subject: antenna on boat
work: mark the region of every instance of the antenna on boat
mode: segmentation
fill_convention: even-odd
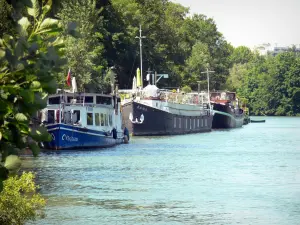
[[[206,73],[207,75],[207,80],[208,86],[207,84],[208,93],[208,97],[209,107],[210,105],[210,95],[209,80],[209,73],[213,73],[216,71],[209,71],[208,67],[206,70],[206,71],[200,73]]]
[[[147,76],[146,80],[147,80],[149,84],[151,84],[151,80],[152,78],[152,82],[155,86],[154,81],[154,74],[151,73],[154,72],[149,69],[151,68],[148,68],[147,72],[146,70],[147,74],[146,76]]]
[[[201,81],[197,81],[198,85],[198,95],[200,92],[200,85]]]
[[[115,66],[111,66],[109,69],[109,73],[108,71],[110,77],[111,89],[111,93],[114,94],[116,93],[114,93],[115,91],[116,77],[116,73],[113,71],[116,69]]]
[[[140,24],[140,28],[139,30],[140,34],[139,38],[137,35],[135,38],[138,38],[140,43],[140,65],[141,81],[141,85],[143,88],[143,77],[142,72],[143,74],[142,65],[142,39],[147,37],[143,36],[142,35],[142,31],[141,26]]]

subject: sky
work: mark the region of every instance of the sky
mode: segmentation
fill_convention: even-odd
[[[294,44],[300,47],[300,0],[171,0],[174,2],[179,3],[184,6],[189,7],[191,13],[203,14],[215,20],[218,29],[224,36],[226,40],[236,47],[242,45],[252,48],[263,43],[269,43],[273,46],[289,46]]]

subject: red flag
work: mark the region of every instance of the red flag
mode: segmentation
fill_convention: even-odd
[[[68,74],[66,80],[66,82],[68,86],[71,86],[71,75],[70,70],[69,68]]]

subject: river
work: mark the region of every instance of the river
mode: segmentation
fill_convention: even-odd
[[[212,131],[208,133],[175,136],[157,137],[135,137],[130,139],[131,143],[105,149],[78,151],[55,152],[43,153],[38,158],[26,157],[23,162],[23,167],[36,172],[41,194],[47,198],[46,217],[29,224],[50,225],[58,224],[71,225],[141,224],[145,225],[210,224],[261,224],[300,225],[300,118],[290,117],[264,117],[267,123],[253,123],[237,129]]]

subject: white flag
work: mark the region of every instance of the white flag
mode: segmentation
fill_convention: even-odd
[[[77,92],[77,86],[75,77],[72,77],[72,91],[73,93]]]

